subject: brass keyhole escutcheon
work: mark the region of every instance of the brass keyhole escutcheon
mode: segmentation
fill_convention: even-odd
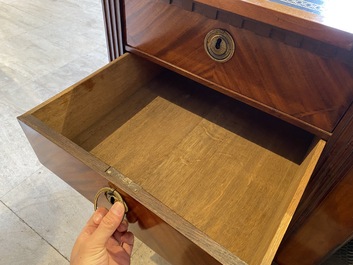
[[[207,53],[212,59],[218,62],[226,62],[231,59],[234,54],[235,48],[235,44],[233,38],[230,34],[230,33],[224,30],[220,29],[214,29],[207,34],[204,40],[204,46]]]
[[[94,203],[94,209],[95,211],[98,207],[98,200],[101,194],[104,194],[108,202],[113,205],[114,203],[118,201],[122,203],[124,205],[125,209],[125,213],[129,212],[128,211],[128,207],[123,199],[119,193],[115,189],[108,187],[104,187],[99,190],[95,196]]]

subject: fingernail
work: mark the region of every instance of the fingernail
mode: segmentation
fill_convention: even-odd
[[[121,202],[117,202],[111,207],[110,211],[114,214],[118,216],[122,216],[124,214],[125,210],[124,206]]]

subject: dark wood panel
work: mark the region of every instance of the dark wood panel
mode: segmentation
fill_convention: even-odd
[[[299,256],[307,260],[308,264],[312,264],[323,259],[353,235],[351,208],[353,204],[353,199],[346,188],[353,185],[352,169],[353,163],[353,107],[351,107],[342,120],[329,140],[315,171],[299,205],[295,215],[281,245],[280,250],[276,259],[280,260],[285,264],[291,264],[286,256],[293,257],[293,264],[297,264]],[[323,239],[324,243],[314,244],[315,239],[307,240],[308,233],[313,238]],[[327,227],[327,222],[336,224]],[[337,192],[343,193],[338,197]],[[300,246],[297,242],[301,242]]]
[[[109,166],[87,155],[79,149],[77,149],[73,143],[64,137],[60,137],[58,134],[54,134],[49,131],[47,137],[45,137],[36,130],[40,130],[41,124],[36,119],[31,116],[22,116],[18,118],[20,124],[28,139],[40,162],[89,200],[93,201],[98,189],[104,185],[107,181],[100,175],[96,172],[103,172],[109,168]],[[64,144],[75,151],[75,156],[85,158],[83,161],[78,159],[57,146],[55,138],[59,137]]]
[[[246,30],[233,27],[228,24],[208,19],[204,16],[186,11],[178,7],[156,0],[127,0],[125,4],[127,30],[126,35],[127,48],[150,58],[185,75],[222,92],[232,96],[258,108],[304,128],[326,139],[334,129],[353,99],[353,71],[347,66],[334,60],[326,60],[312,53],[257,35]],[[236,44],[236,50],[234,58],[226,63],[213,62],[204,51],[203,43],[205,35],[213,28],[220,28],[227,29],[234,37]]]
[[[339,183],[335,187],[325,199],[313,212],[305,221],[297,231],[291,235],[290,240],[285,241],[277,253],[276,260],[278,264],[289,265],[304,265],[319,264],[326,257],[348,240],[353,237],[353,213],[352,209],[353,203],[353,170],[352,166],[344,179]]]
[[[266,16],[270,19],[265,21],[269,22],[275,17],[270,15],[273,10],[265,10],[267,4],[274,8],[279,7],[288,12],[292,11],[291,8],[281,5],[274,4],[269,1],[264,1],[265,7],[256,7],[256,5],[246,3],[239,1],[237,5],[232,5],[234,8],[232,12],[229,12],[229,7],[223,0],[221,4],[206,0],[202,3],[190,0],[186,10],[195,12],[212,19],[216,19],[224,22],[236,27],[249,30],[259,35],[273,39],[295,47],[302,48],[326,58],[339,60],[353,67],[353,50],[350,48],[353,42],[353,35],[346,34],[347,40],[339,39],[338,36],[334,37],[327,31],[331,30],[322,25],[320,30],[321,38],[316,35],[313,27],[310,27],[308,21],[302,23],[304,27],[310,28],[311,35],[306,30],[306,34],[296,28],[298,25],[291,22],[291,27],[287,27],[282,23],[278,25],[276,19],[269,24],[259,21],[259,17],[254,10],[257,8],[262,9],[260,14]],[[167,2],[182,8],[184,7],[180,5],[178,0],[172,0]],[[238,7],[242,5],[249,7],[243,10]],[[290,17],[288,13],[280,14],[285,17]],[[299,11],[306,15],[311,13]],[[335,34],[339,33],[336,30]],[[326,29],[326,36],[324,33]],[[238,13],[233,13],[237,11]]]
[[[346,50],[351,50],[353,43],[353,36],[352,19],[349,12],[345,12],[345,9],[350,8],[343,2],[336,4],[334,8],[325,6],[319,15],[296,8],[291,7],[266,0],[240,0],[235,3],[231,0],[225,0],[221,1],[217,0],[186,0],[190,2],[201,3],[217,9],[237,14],[255,20],[272,25],[312,38],[337,46],[341,47]]]
[[[162,218],[158,216],[148,209],[145,205],[150,205],[155,202],[151,202],[150,197],[142,194],[143,202],[142,204],[125,193],[117,186],[110,182],[109,186],[115,188],[121,193],[129,208],[129,212],[127,214],[127,218],[130,224],[130,230],[143,242],[160,255],[173,264],[184,264],[188,265],[201,264],[211,264],[209,265],[228,264],[241,265],[245,264],[241,260],[230,257],[228,253],[224,252],[224,256],[221,263],[210,255],[211,253],[207,253],[190,240],[186,238],[180,233],[174,229],[166,222],[163,220],[171,218],[169,213],[162,210],[157,212]],[[121,174],[113,168],[108,169],[110,176],[121,177]],[[174,215],[173,221],[181,225],[183,224],[179,223],[180,217],[173,213]],[[193,238],[196,240],[200,240],[200,238]],[[208,248],[213,247],[210,244]],[[191,233],[189,236],[194,237]]]
[[[125,200],[129,206],[130,211],[127,215],[127,218],[130,224],[129,229],[143,242],[172,264],[189,265],[199,264],[220,265],[221,263],[217,261],[190,241],[188,240],[175,230],[170,228],[170,226],[160,218],[147,209],[141,204],[129,197],[125,196]]]
[[[36,127],[34,123],[27,124],[31,118],[25,117],[20,117],[19,120],[20,124],[28,139],[40,162],[57,175],[72,187],[89,200],[93,201],[99,187],[102,187],[107,181],[103,178],[94,170],[87,165],[90,164],[94,169],[105,171],[109,166],[102,163],[96,163],[92,160],[87,162],[86,164],[63,150],[53,143],[52,139],[49,139],[38,133],[34,128]]]
[[[122,32],[121,19],[123,15],[120,9],[120,0],[101,0],[105,27],[106,34],[106,38],[108,53],[109,60],[112,61],[120,56],[124,53],[122,39]]]

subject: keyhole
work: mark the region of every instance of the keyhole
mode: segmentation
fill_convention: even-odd
[[[216,42],[215,47],[216,49],[220,49],[221,44],[222,40],[221,38],[218,38]]]

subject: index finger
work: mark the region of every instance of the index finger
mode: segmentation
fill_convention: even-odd
[[[93,232],[92,237],[97,246],[101,246],[104,247],[107,241],[113,234],[120,224],[124,218],[125,208],[123,204],[119,202],[116,202],[111,208],[109,211],[103,218],[95,231]]]
[[[105,208],[98,208],[92,215],[89,219],[86,224],[83,228],[80,234],[85,236],[90,235],[93,233],[100,223],[103,218],[108,212],[109,211]]]

